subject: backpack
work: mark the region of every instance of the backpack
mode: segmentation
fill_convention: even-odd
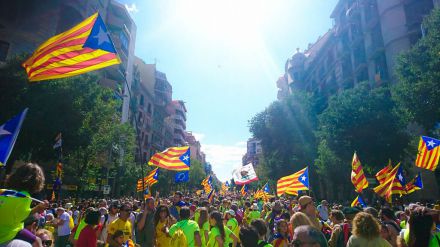
[[[350,236],[351,236],[351,232],[350,225],[346,223],[344,223],[339,225],[342,229],[342,230],[339,235],[336,242],[336,246],[339,247],[345,247],[348,241]]]
[[[69,227],[71,231],[74,227],[75,226],[74,221],[72,217],[73,216],[69,216]]]
[[[171,245],[169,246],[176,247],[186,247],[188,246],[187,239],[183,231],[179,226],[178,228],[174,233],[171,239]]]

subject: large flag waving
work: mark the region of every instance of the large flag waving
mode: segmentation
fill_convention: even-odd
[[[236,185],[241,185],[248,184],[254,181],[256,181],[259,179],[258,178],[255,172],[252,164],[247,164],[249,165],[245,165],[239,168],[234,170],[232,174],[234,181]]]
[[[384,182],[385,182],[386,179],[388,175],[389,171],[393,170],[392,169],[392,165],[390,160],[389,163],[389,164],[378,172],[377,172],[375,176],[377,180],[378,180],[380,184]]]
[[[403,182],[402,170],[400,167],[400,163],[394,167],[388,174],[387,178],[384,183],[381,184],[377,186],[373,189],[375,193],[376,193],[380,196],[385,198],[388,202],[392,202],[392,194],[398,193],[403,194],[404,189],[399,188],[404,186],[400,183],[401,179]]]
[[[24,119],[26,115],[28,109],[26,108],[25,110],[2,125],[0,127],[0,167],[5,166],[8,159],[11,153],[19,133]]]
[[[180,171],[189,170],[190,166],[190,148],[187,146],[183,147],[172,147],[167,149],[161,153],[155,153],[147,164],[151,166],[157,166],[169,170],[173,170]]]
[[[364,189],[368,187],[368,181],[367,181],[362,168],[361,163],[357,156],[356,151],[353,156],[352,165],[351,180],[355,188],[355,192],[361,193],[363,189]]]
[[[409,194],[417,190],[419,190],[423,188],[423,184],[420,172],[419,172],[417,176],[405,185],[405,190],[407,194]]]
[[[51,38],[38,47],[31,57],[26,60],[23,65],[30,81],[37,81],[74,76],[120,63],[120,60],[116,54],[116,50],[112,42],[102,19],[98,13],[91,16],[71,29],[66,31]]]
[[[280,196],[285,193],[292,194],[297,194],[299,190],[308,190],[309,188],[309,182],[308,167],[305,168],[291,175],[280,178],[277,182],[277,195]]]
[[[416,160],[416,166],[422,168],[427,169],[433,171],[436,169],[439,161],[439,157],[440,155],[439,150],[440,140],[425,136],[421,136],[418,147],[418,152]]]

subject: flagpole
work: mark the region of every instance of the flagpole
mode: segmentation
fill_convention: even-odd
[[[138,124],[136,116],[136,113],[134,109],[135,108],[129,107],[132,111],[133,116],[134,118],[134,122],[136,134],[137,143],[139,151],[139,159],[142,159],[142,148],[141,141],[139,137],[139,133]],[[130,86],[129,88],[128,82],[124,73],[120,70],[117,71],[122,75],[125,85],[127,88],[128,94],[130,101],[132,100],[132,96]],[[143,191],[145,191],[145,186],[143,180],[144,176],[145,177],[142,161],[140,163],[141,170],[141,174],[142,184]]]

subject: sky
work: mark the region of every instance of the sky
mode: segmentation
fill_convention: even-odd
[[[187,111],[187,130],[192,132],[201,143],[202,149],[206,154],[207,161],[211,163],[214,172],[221,181],[229,180],[233,169],[241,165],[242,156],[246,153],[246,140],[252,136],[248,127],[248,121],[256,114],[262,111],[276,100],[277,91],[276,80],[284,74],[285,61],[294,54],[297,48],[306,49],[309,43],[313,43],[333,25],[330,15],[338,0],[158,0],[120,0],[128,9],[137,26],[135,54],[147,63],[156,63],[158,70],[165,73],[173,88],[173,99],[183,100],[186,104]]]

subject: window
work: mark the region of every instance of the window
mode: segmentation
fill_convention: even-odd
[[[9,48],[9,43],[4,41],[0,41],[0,61],[4,61],[6,60]]]
[[[126,32],[122,31],[119,33],[119,37],[121,44],[121,49],[125,52],[123,53],[128,54],[129,40],[129,39],[125,33]]]

